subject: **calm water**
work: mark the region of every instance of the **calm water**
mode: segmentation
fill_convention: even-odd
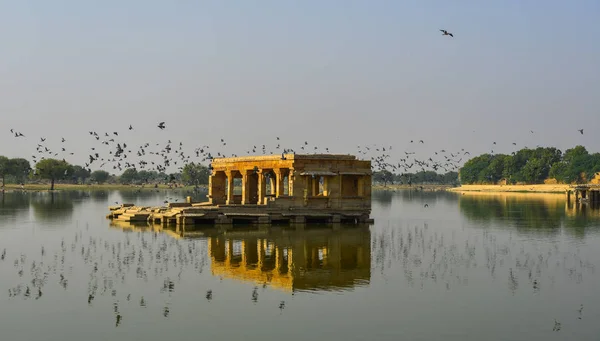
[[[374,225],[335,230],[319,227],[299,231],[277,228],[258,230],[243,228],[225,232],[206,228],[193,231],[173,231],[114,224],[105,219],[108,205],[123,201],[151,205],[161,204],[165,197],[184,198],[182,192],[94,192],[34,193],[0,193],[0,340],[234,340],[238,339],[267,340],[600,340],[600,274],[595,265],[600,263],[600,210],[567,208],[562,195],[461,195],[452,193],[374,192],[373,207]]]

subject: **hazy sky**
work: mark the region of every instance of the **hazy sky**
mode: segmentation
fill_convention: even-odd
[[[207,144],[216,150],[222,137],[227,140],[226,153],[244,154],[250,144],[274,147],[280,135],[282,147],[297,148],[307,139],[311,146],[329,147],[331,152],[355,153],[357,145],[378,144],[392,145],[397,156],[405,150],[427,157],[436,150],[469,150],[473,155],[490,151],[495,140],[494,152],[509,152],[522,146],[551,145],[564,149],[581,143],[594,152],[600,149],[600,2],[596,0],[558,1],[379,1],[321,0],[283,1],[196,1],[106,0],[102,1],[60,0],[9,0],[0,2],[0,156],[32,156],[41,135],[54,150],[60,146],[60,137],[67,138],[66,149],[77,154],[66,159],[75,163],[83,162],[96,142],[87,131],[118,132],[133,150],[143,142],[159,143],[183,141],[188,150]],[[8,130],[14,128],[28,137],[15,139]],[[455,34],[454,38],[441,35],[441,27]],[[166,121],[167,129],[160,131],[156,126],[159,121]],[[424,139],[425,144],[411,145],[410,140]]]

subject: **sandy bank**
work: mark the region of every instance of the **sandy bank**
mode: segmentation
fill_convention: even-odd
[[[570,186],[566,184],[537,184],[535,185],[465,185],[458,187],[448,189],[449,191],[460,192],[518,192],[541,193],[564,193]]]

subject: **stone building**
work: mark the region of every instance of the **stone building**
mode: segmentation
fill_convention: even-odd
[[[358,159],[351,155],[314,154],[310,155],[284,154],[265,156],[218,158],[212,160],[207,202],[193,202],[189,196],[186,202],[170,203],[165,207],[152,207],[136,206],[132,204],[110,207],[109,219],[131,222],[150,222],[163,225],[228,224],[266,224],[286,222],[296,224],[313,223],[374,223],[370,217],[371,209],[371,162]]]
[[[358,159],[351,155],[340,155],[318,154],[308,155],[290,154],[249,157],[219,158],[212,160],[212,174],[209,181],[209,200],[212,205],[255,205],[282,208],[300,208],[347,210],[364,209],[370,211],[371,203],[371,162]]]

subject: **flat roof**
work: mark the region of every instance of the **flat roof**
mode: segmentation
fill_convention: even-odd
[[[345,154],[297,154],[289,153],[283,156],[288,160],[341,160],[339,161],[348,160],[358,160],[355,155]],[[255,156],[233,157],[229,157],[213,158],[212,163],[240,162],[274,161],[281,160],[281,154],[273,154],[271,155],[259,155]]]

